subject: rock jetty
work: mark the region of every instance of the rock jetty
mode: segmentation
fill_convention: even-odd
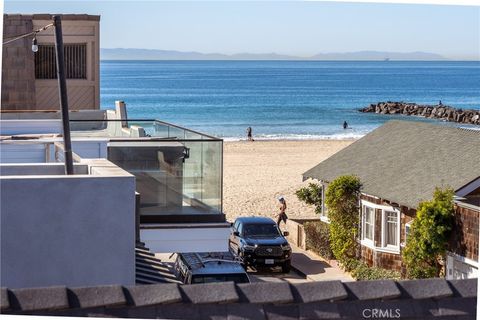
[[[394,102],[389,101],[385,102],[380,102],[376,104],[371,104],[364,108],[358,110],[361,112],[383,114],[399,114],[411,116],[420,116],[422,117],[438,119],[460,123],[480,125],[480,110],[465,109],[461,109],[441,104],[435,105],[420,105],[415,103],[399,102]]]

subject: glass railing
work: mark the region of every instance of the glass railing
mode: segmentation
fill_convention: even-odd
[[[122,138],[140,138],[148,137],[166,139],[173,139],[177,140],[181,139],[196,140],[221,140],[221,139],[183,127],[157,120],[122,120],[118,119],[112,120],[71,120],[70,123],[72,137],[99,137]]]
[[[222,180],[223,158],[223,140],[185,128],[157,120],[107,120],[99,121],[71,120],[71,139],[86,138],[108,138],[107,159],[134,175],[136,179],[136,190],[140,195],[140,216],[147,217],[144,221],[155,222],[155,217],[166,216],[188,215],[192,216],[199,215],[222,214]]]

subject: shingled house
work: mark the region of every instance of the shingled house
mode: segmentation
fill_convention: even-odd
[[[421,201],[431,200],[435,187],[450,187],[454,189],[456,196],[455,206],[456,222],[447,261],[447,278],[466,278],[478,276],[479,221],[480,207],[480,131],[419,122],[390,121],[327,159],[303,174],[304,179],[312,178],[318,180],[325,191],[330,181],[342,175],[352,174],[359,177],[363,185],[361,197],[360,232],[361,255],[363,260],[371,266],[377,266],[401,271],[403,267],[401,255],[412,222],[416,214],[416,209]],[[321,220],[328,222],[328,211],[325,205],[322,209]]]

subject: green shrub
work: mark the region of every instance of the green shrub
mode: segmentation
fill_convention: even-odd
[[[325,202],[328,208],[328,216],[330,220],[330,237],[331,247],[335,257],[343,264],[348,259],[355,258],[358,246],[356,237],[358,233],[359,200],[360,190],[362,186],[358,177],[350,175],[338,177],[329,184],[325,196]]]
[[[306,249],[314,252],[318,254],[325,259],[329,260],[334,258],[333,253],[330,246],[330,233],[328,224],[324,222],[320,221],[311,221],[304,224],[305,235],[306,245]]]
[[[348,259],[343,266],[345,270],[350,272],[353,278],[357,280],[375,280],[388,279],[397,280],[401,279],[401,273],[397,271],[384,269],[385,268],[374,267],[370,267],[364,262],[354,259]]]
[[[298,199],[306,203],[307,204],[316,206],[315,207],[315,213],[319,214],[321,213],[322,203],[322,186],[318,184],[314,183],[309,183],[308,187],[303,187],[296,191],[295,193]]]
[[[454,191],[448,188],[443,190],[436,187],[432,200],[420,203],[407,240],[405,248],[402,253],[403,259],[407,269],[407,278],[421,278],[440,277],[442,270],[442,266],[441,262],[445,257],[448,242],[453,224],[454,214],[454,204],[453,199],[454,195]]]

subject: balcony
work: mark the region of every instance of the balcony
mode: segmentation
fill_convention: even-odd
[[[225,217],[222,211],[222,178],[223,156],[223,140],[158,120],[133,120],[111,119],[107,120],[71,120],[72,140],[107,138],[106,151],[107,159],[136,177],[137,205],[140,215],[140,223],[186,223],[209,222],[225,222]]]

